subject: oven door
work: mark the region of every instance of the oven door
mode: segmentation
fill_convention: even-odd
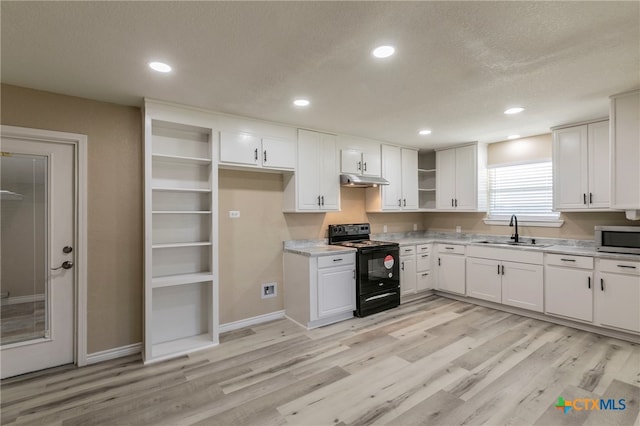
[[[365,295],[397,290],[399,287],[399,249],[396,245],[391,247],[378,247],[369,249],[361,250],[358,257],[358,295]]]

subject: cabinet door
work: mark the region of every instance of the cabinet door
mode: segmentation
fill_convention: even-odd
[[[590,208],[609,208],[610,204],[610,196],[609,132],[609,120],[588,125],[588,149],[589,165],[588,169],[589,191],[589,195],[588,200]]]
[[[320,166],[319,158],[320,154],[320,142],[318,133],[305,130],[299,130],[298,135],[298,167],[296,172],[297,186],[296,190],[298,198],[298,208],[302,210],[320,210],[320,190],[319,186]]]
[[[418,151],[407,149],[401,149],[402,196],[402,209],[414,210],[418,208]]]
[[[466,259],[466,294],[467,296],[499,303],[501,303],[501,277],[500,262],[493,260],[470,257]]]
[[[475,210],[477,207],[477,185],[476,181],[477,177],[477,150],[476,146],[468,146],[455,149],[455,191],[454,204],[456,209],[463,210]]]
[[[319,184],[321,199],[321,206],[322,210],[331,211],[335,211],[339,210],[339,195],[340,185],[339,172],[336,147],[337,143],[336,136],[328,134],[321,134],[319,180]]]
[[[450,210],[454,208],[456,171],[455,166],[455,149],[447,149],[449,150],[437,151],[436,154],[436,208],[439,209]]]
[[[342,267],[318,269],[318,317],[322,318],[338,314],[355,310],[356,306],[355,265],[350,265]]]
[[[543,312],[543,269],[542,265],[534,265],[511,262],[501,262],[504,267],[504,272],[502,276],[502,303],[508,305],[514,306],[539,312]]]
[[[587,141],[588,135],[587,126],[585,125],[553,131],[553,153],[554,209],[582,209],[587,208],[588,196],[588,148]]]
[[[261,159],[263,167],[268,168],[290,170],[295,169],[296,161],[296,145],[294,141],[284,139],[272,138],[262,138],[262,148]]]
[[[352,174],[361,175],[363,170],[362,161],[362,152],[358,150],[354,149],[341,149],[341,173]]]
[[[382,186],[381,190],[382,198],[382,210],[400,210],[402,201],[401,190],[402,183],[401,164],[401,150],[397,147],[382,145],[381,151],[382,167],[382,177],[389,181],[389,185]]]
[[[418,272],[417,274],[416,291],[419,292],[431,289],[433,288],[432,283],[431,271],[425,271],[423,272]]]
[[[456,255],[438,254],[437,279],[437,288],[440,290],[465,295],[465,257],[461,255]]]
[[[611,187],[611,194],[612,208],[621,209],[640,209],[640,166],[640,123],[640,90],[612,98],[611,105],[611,151],[612,155],[611,162],[611,173],[612,178]]]
[[[627,275],[604,272],[600,272],[597,276],[595,292],[595,317],[596,323],[600,325],[618,328],[640,333],[640,311],[639,307],[640,295],[640,290],[639,277],[636,275]]]
[[[363,171],[363,175],[381,177],[381,161],[380,144],[372,144],[372,147],[362,151]]]
[[[417,277],[416,274],[416,259],[414,255],[410,256],[406,256],[400,257],[400,277],[401,295],[415,294],[416,292]]]
[[[259,137],[246,133],[224,132],[220,132],[220,162],[227,163],[238,164],[248,166],[259,166],[261,162],[261,156],[260,149],[261,145]]]
[[[544,289],[545,311],[549,313],[589,322],[593,320],[593,275],[591,270],[558,267],[556,266],[545,266],[545,278]]]

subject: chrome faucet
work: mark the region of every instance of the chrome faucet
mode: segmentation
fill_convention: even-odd
[[[509,224],[510,227],[513,227],[515,221],[515,231],[514,235],[510,237],[516,243],[520,242],[519,241],[518,227],[518,223],[516,215],[515,214],[511,216]]]

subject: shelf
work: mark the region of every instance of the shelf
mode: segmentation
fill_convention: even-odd
[[[418,169],[418,172],[427,173],[435,173],[436,171],[436,169]]]
[[[152,211],[153,214],[210,214],[213,212],[209,211],[195,211],[183,210],[185,211],[179,210],[155,210],[157,211]]]
[[[211,193],[210,189],[188,188],[165,187],[152,187],[153,192],[154,191],[163,192],[186,192],[207,193]]]
[[[158,154],[152,154],[152,159],[154,160],[171,163],[190,164],[204,165],[211,164],[212,160],[208,158],[190,157],[174,155]]]
[[[421,192],[434,192],[437,190],[434,188],[419,188],[418,190]]]
[[[164,276],[162,277],[156,277],[152,279],[152,288],[158,288],[174,286],[204,282],[213,281],[213,274],[208,272],[203,273],[185,274]]]
[[[210,334],[206,333],[200,335],[185,337],[180,339],[154,344],[152,346],[152,355],[150,361],[158,361],[163,358],[172,357],[211,347],[217,345]]]
[[[212,244],[211,242],[192,242],[188,243],[180,243],[158,244],[153,244],[152,247],[154,249],[177,248],[186,247],[209,246],[213,245]]]

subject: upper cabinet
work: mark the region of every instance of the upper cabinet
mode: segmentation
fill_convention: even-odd
[[[381,164],[380,143],[375,141],[347,136],[341,136],[337,139],[340,151],[341,165],[340,173],[381,177]]]
[[[284,177],[284,203],[283,210],[289,212],[323,212],[339,210],[339,176],[336,147],[337,139],[335,135],[300,129],[298,131],[297,170],[295,174],[289,174]]]
[[[220,161],[221,165],[249,167],[291,171],[295,169],[296,161],[296,144],[295,140],[273,137],[260,136],[248,133],[222,131],[220,134]]]
[[[554,210],[610,209],[609,153],[609,120],[562,128],[553,128],[553,152]]]
[[[366,199],[366,206],[368,212],[385,211],[418,210],[418,152],[415,150],[386,145],[381,145],[381,176],[390,183],[376,188],[367,188]]]
[[[436,208],[436,178],[435,155],[435,151],[429,151],[427,152],[419,152],[418,161],[418,181],[419,203],[419,208],[422,210],[431,210]]]
[[[620,209],[628,210],[626,217],[640,219],[640,158],[640,90],[611,96],[611,107],[610,111],[611,129],[611,208]]]
[[[472,144],[463,146],[436,151],[436,208],[440,210],[471,211],[486,211],[487,202],[486,197],[486,178],[487,148],[485,144]]]

